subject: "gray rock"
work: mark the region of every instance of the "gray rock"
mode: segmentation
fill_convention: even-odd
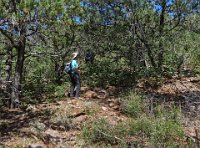
[[[200,111],[200,105],[198,105],[197,110],[198,111]]]
[[[74,123],[72,124],[76,124],[74,125],[79,124],[80,124],[87,120],[87,115],[82,115],[84,116],[81,116],[74,118],[72,122]]]
[[[44,148],[46,147],[42,144],[31,144],[26,147],[28,148]]]
[[[190,110],[190,111],[194,112],[195,111],[195,107],[196,106],[193,105],[189,106]]]

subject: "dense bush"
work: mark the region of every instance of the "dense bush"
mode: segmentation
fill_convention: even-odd
[[[134,85],[135,80],[134,78],[134,74],[133,74],[129,71],[128,70],[128,66],[123,63],[119,61],[118,63],[112,61],[114,60],[110,58],[101,57],[97,57],[93,64],[83,64],[81,68],[83,72],[81,74],[83,82],[88,85],[92,87],[94,86],[99,87],[105,87],[109,85],[120,86],[130,86]]]

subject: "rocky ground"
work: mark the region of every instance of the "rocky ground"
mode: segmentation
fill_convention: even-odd
[[[98,89],[90,90],[86,87],[82,87],[82,92],[83,96],[79,99],[75,99],[63,98],[62,101],[55,101],[51,103],[47,102],[44,102],[38,105],[32,105],[25,107],[27,108],[9,110],[5,108],[1,108],[0,119],[0,146],[4,145],[7,147],[35,147],[39,146],[52,148],[57,147],[81,147],[84,142],[80,137],[81,130],[84,124],[88,124],[96,119],[102,118],[106,118],[110,123],[114,125],[121,121],[125,121],[129,118],[120,112],[120,108],[119,97],[114,94],[119,91],[114,87],[109,87],[105,90]],[[199,76],[194,78],[188,78],[164,80],[162,85],[154,86],[148,81],[144,80],[140,80],[137,86],[137,90],[142,92],[154,103],[166,102],[166,104],[173,104],[180,105],[180,107],[183,111],[185,116],[185,121],[183,121],[185,126],[185,135],[196,140],[200,140],[200,80]]]

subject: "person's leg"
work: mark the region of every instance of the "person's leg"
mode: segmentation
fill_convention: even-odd
[[[80,78],[78,74],[76,74],[76,92],[75,97],[80,97],[80,91],[81,87]]]
[[[76,83],[72,75],[70,77],[70,97],[74,97],[74,91]]]

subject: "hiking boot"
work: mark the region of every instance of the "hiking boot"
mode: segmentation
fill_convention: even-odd
[[[73,96],[71,97],[69,98],[71,99],[75,99],[77,98]]]

